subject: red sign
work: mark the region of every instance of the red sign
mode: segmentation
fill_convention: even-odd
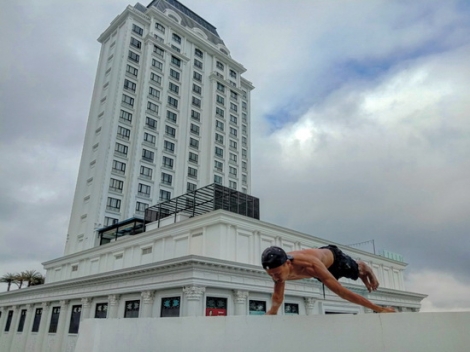
[[[227,316],[227,312],[226,309],[218,308],[206,308],[206,316]]]

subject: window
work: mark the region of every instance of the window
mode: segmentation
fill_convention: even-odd
[[[52,308],[51,321],[50,319],[49,333],[55,333],[57,332],[58,322],[60,314],[60,307],[54,307]]]
[[[130,139],[130,135],[131,133],[130,129],[125,128],[121,126],[118,126],[118,130],[117,133],[118,137],[122,139],[128,140]]]
[[[253,300],[249,300],[249,315],[264,315],[266,312],[266,302],[264,301]]]
[[[148,179],[152,179],[152,175],[153,171],[152,169],[144,166],[141,166],[140,169],[140,175]]]
[[[148,110],[157,114],[158,114],[158,106],[155,104],[149,101],[147,104],[147,108]]]
[[[232,140],[229,141],[230,148],[237,149],[237,142]]]
[[[197,154],[190,152],[189,153],[189,162],[196,163],[198,162],[198,154]]]
[[[180,309],[181,299],[178,295],[177,297],[170,297],[162,298],[161,303],[161,312],[160,316],[163,317],[179,317],[180,315]]]
[[[189,182],[187,184],[187,190],[188,192],[196,190],[197,185]]]
[[[232,127],[230,127],[230,135],[235,136],[236,138],[237,134],[237,129]]]
[[[97,303],[95,309],[95,314],[94,318],[101,319],[103,319],[107,317],[108,303]]]
[[[224,110],[218,107],[216,107],[216,115],[222,118],[224,118]]]
[[[160,190],[160,201],[164,201],[172,199],[171,198],[171,192],[163,190]]]
[[[235,100],[239,99],[238,98],[238,94],[236,92],[232,91],[230,91],[230,97]]]
[[[200,113],[194,110],[191,110],[191,118],[195,120],[200,121]]]
[[[203,52],[199,49],[196,48],[195,51],[195,55],[200,58],[203,58]]]
[[[153,162],[154,160],[154,152],[144,149],[142,151],[142,159],[149,162]]]
[[[242,125],[242,130],[243,134],[246,134],[247,132],[247,126],[246,125]]]
[[[219,161],[215,160],[215,162],[214,166],[217,171],[223,172],[223,163]]]
[[[179,81],[180,77],[180,73],[178,71],[171,69],[170,70],[170,76],[175,79]]]
[[[216,63],[216,67],[221,70],[224,70],[224,66],[221,62],[217,61]]]
[[[196,135],[199,135],[200,131],[200,127],[198,125],[192,124],[191,125],[190,129],[191,133],[192,133]]]
[[[17,332],[23,332],[24,325],[27,311],[26,309],[22,309],[20,313],[20,318],[17,330]]]
[[[113,218],[109,217],[105,217],[104,221],[104,225],[106,226],[110,226],[115,224],[120,220]]]
[[[33,323],[31,332],[38,332],[39,330],[42,313],[43,309],[41,308],[36,308]]]
[[[223,184],[223,180],[221,176],[217,175],[214,175],[214,183],[222,185]]]
[[[230,77],[235,78],[237,77],[237,74],[234,70],[230,69]]]
[[[236,104],[232,103],[230,103],[230,109],[236,112],[237,112],[238,108],[238,106]]]
[[[156,68],[157,70],[162,71],[163,67],[163,64],[159,61],[155,59],[152,59],[152,66]]]
[[[132,301],[126,301],[125,303],[125,307],[124,318],[138,318],[139,314],[140,304],[140,300],[134,300]]]
[[[242,136],[242,145],[245,147],[247,147],[247,138],[244,136]]]
[[[193,138],[190,138],[190,147],[197,149],[199,148],[199,141]]]
[[[215,141],[222,144],[224,143],[224,139],[223,135],[221,135],[217,133],[215,135]]]
[[[246,149],[242,149],[242,157],[246,159],[247,157],[247,150]]]
[[[144,141],[150,144],[155,145],[156,141],[156,136],[153,135],[148,133],[144,133]]]
[[[124,84],[124,89],[131,90],[129,91],[135,92],[136,88],[136,83],[133,82],[129,80],[125,79]]]
[[[167,119],[171,121],[176,123],[177,119],[177,114],[171,111],[167,111]]]
[[[171,48],[177,52],[180,53],[181,51],[182,50],[174,45],[171,45]]]
[[[8,314],[6,323],[4,331],[6,332],[10,331],[10,328],[13,316],[13,311],[11,310],[7,312],[9,313]]]
[[[143,35],[143,29],[135,24],[133,24],[132,29],[133,32],[141,36]]]
[[[237,162],[237,155],[232,153],[230,153],[230,161]]]
[[[174,82],[169,82],[169,90],[177,94],[179,94],[179,86],[173,83]]]
[[[118,211],[120,210],[121,200],[115,198],[109,197],[108,196],[107,203],[107,209],[110,210],[114,211]]]
[[[224,76],[218,72],[216,72],[216,76],[223,80],[224,78]]]
[[[123,189],[123,181],[112,178],[110,179],[109,190],[121,193]]]
[[[247,175],[243,174],[242,175],[242,180],[243,184],[245,184],[246,186],[247,182]]]
[[[138,40],[132,37],[131,36],[130,45],[135,47],[139,49],[141,48],[141,42]]]
[[[215,155],[223,158],[223,149],[218,147],[215,147]]]
[[[161,183],[168,185],[170,185],[171,187],[172,181],[172,175],[164,173],[162,173],[161,176]]]
[[[125,94],[123,94],[122,98],[122,102],[131,106],[132,108],[134,104],[134,99],[131,97]]]
[[[217,90],[222,91],[220,92],[225,92],[225,86],[223,84],[219,83],[217,83]]]
[[[160,99],[160,91],[159,91],[153,87],[150,86],[149,89],[149,95],[157,99]]]
[[[242,103],[242,107],[243,111],[246,111],[247,109],[247,103],[243,101]]]
[[[299,305],[297,304],[289,303],[285,303],[284,306],[284,311],[285,315],[298,315],[299,313]]]
[[[165,27],[159,23],[156,23],[155,28],[159,31],[163,33],[165,33]]]
[[[128,57],[131,60],[137,63],[139,62],[140,58],[140,56],[136,53],[132,52],[134,51],[129,50]]]
[[[172,106],[177,109],[178,107],[178,100],[170,96],[168,98],[168,103],[171,107]]]
[[[122,110],[120,112],[120,119],[124,120],[125,121],[130,123],[131,121],[132,123],[132,114],[126,111]]]
[[[200,108],[201,106],[201,100],[195,97],[192,97],[192,105],[193,105]]]
[[[247,172],[247,163],[244,161],[242,161],[242,171]]]
[[[242,92],[243,96],[243,98],[245,98],[246,100],[247,96],[247,92],[243,90]]]
[[[158,56],[163,58],[164,56],[164,51],[165,53],[164,49],[161,48],[155,45],[154,46],[153,52]]]
[[[173,159],[165,156],[163,156],[163,166],[170,169],[173,169]]]
[[[168,125],[165,126],[165,131],[166,135],[170,136],[174,138],[176,134],[176,129]]]
[[[224,131],[224,123],[218,120],[216,120],[216,129],[222,131]]]
[[[188,167],[188,176],[192,178],[197,178],[197,169],[190,167]]]
[[[134,66],[128,65],[127,64],[126,71],[126,72],[136,77],[138,76],[138,69],[133,67]]]
[[[112,171],[118,173],[123,174],[125,173],[126,165],[125,163],[114,160],[113,159]]]
[[[156,129],[157,125],[157,121],[155,119],[148,117],[146,117],[146,127],[150,128],[151,129]]]
[[[217,95],[216,99],[217,103],[224,105],[224,98],[222,96],[218,95]]]
[[[148,204],[140,202],[136,202],[136,212],[140,212],[141,213],[145,212],[145,210],[148,205]]]
[[[169,141],[166,141],[165,139],[164,144],[164,149],[165,151],[173,153],[175,148],[175,144]]]
[[[194,66],[200,69],[204,68],[203,67],[203,63],[200,61],[196,59],[194,59]]]
[[[195,84],[193,84],[193,92],[198,93],[196,94],[201,94],[202,90],[203,89],[199,86]]]
[[[177,66],[177,67],[181,67],[181,60],[178,58],[174,56],[172,56],[171,61],[171,63]],[[179,76],[178,79],[179,81]]]
[[[233,167],[229,167],[229,172],[231,175],[236,177],[237,175],[237,169]]]
[[[173,42],[174,41],[179,44],[181,44],[181,37],[174,33],[172,35]]]
[[[193,79],[200,82],[202,81],[202,75],[200,73],[196,72],[194,72],[193,75]]]
[[[227,314],[227,298],[213,297],[207,297],[206,300],[206,316],[226,316]]]
[[[150,78],[153,82],[155,82],[160,85],[161,85],[161,82],[162,78],[158,75],[152,72],[151,71]]]
[[[236,87],[236,83],[234,81],[230,80],[229,79],[229,83],[233,86]]]
[[[151,187],[147,185],[139,183],[138,186],[138,194],[142,196],[149,197],[151,192]]]
[[[81,305],[76,305],[72,306],[71,316],[69,328],[69,334],[77,334],[79,330],[80,319],[82,307]]]
[[[246,123],[247,121],[247,114],[246,113],[242,113],[242,121]]]
[[[237,124],[237,116],[231,115],[230,116],[230,122],[234,124]]]

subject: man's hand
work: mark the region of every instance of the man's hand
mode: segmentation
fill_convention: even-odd
[[[270,310],[265,314],[268,315],[277,315],[277,312],[273,312],[272,309]]]
[[[382,310],[378,313],[396,313],[395,309],[394,309],[391,307],[382,307]]]

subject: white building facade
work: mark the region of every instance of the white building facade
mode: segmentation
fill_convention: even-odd
[[[96,230],[133,217],[142,218],[145,208],[160,201],[172,198],[214,182],[245,193],[251,192],[250,141],[250,93],[253,88],[252,84],[241,76],[246,70],[242,65],[231,58],[229,51],[213,26],[176,0],[155,0],[146,7],[139,4],[127,7],[122,14],[116,17],[98,40],[102,44],[68,233],[65,255],[97,246]]]

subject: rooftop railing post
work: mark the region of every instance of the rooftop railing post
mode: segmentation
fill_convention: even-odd
[[[158,219],[157,228],[161,227],[160,226],[161,210],[161,204],[159,204],[158,207]]]

